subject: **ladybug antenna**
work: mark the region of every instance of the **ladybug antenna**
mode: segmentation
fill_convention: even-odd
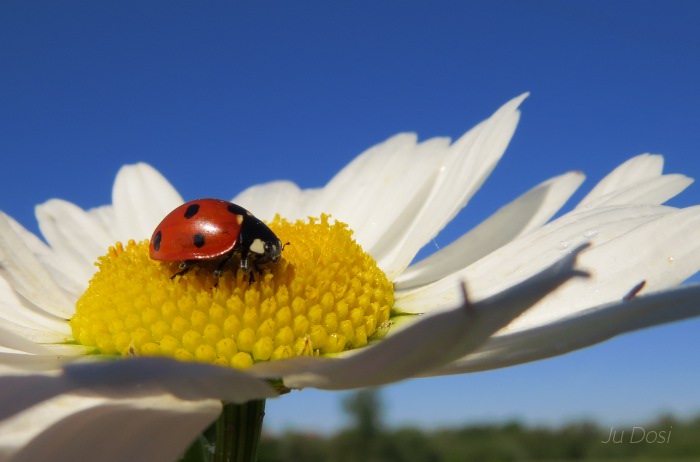
[[[282,250],[281,248],[282,252],[284,250],[286,246],[291,245],[290,242],[287,242],[282,245]]]

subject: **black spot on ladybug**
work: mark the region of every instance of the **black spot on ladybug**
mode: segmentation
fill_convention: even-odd
[[[203,234],[201,233],[196,233],[193,237],[193,243],[197,248],[201,248],[205,243],[205,238]]]
[[[195,204],[188,206],[184,214],[184,218],[189,219],[193,217],[198,213],[200,206],[200,205],[195,203]]]
[[[227,210],[232,214],[244,216],[249,214],[249,212],[245,209],[235,204],[232,203],[227,206]]]
[[[153,248],[155,251],[159,251],[160,249],[161,242],[162,238],[162,234],[160,230],[159,229],[153,238]]]

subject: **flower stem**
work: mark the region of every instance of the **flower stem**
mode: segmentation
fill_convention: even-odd
[[[225,404],[216,425],[216,440],[214,462],[254,462],[256,459],[264,415],[265,400],[248,401],[243,404]]]

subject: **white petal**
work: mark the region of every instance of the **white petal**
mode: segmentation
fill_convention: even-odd
[[[233,202],[245,208],[262,220],[271,221],[277,214],[289,220],[305,219],[308,214],[308,203],[319,190],[311,189],[300,190],[298,186],[291,182],[285,181],[277,181],[259,185],[253,186],[245,190],[232,199]]]
[[[117,175],[113,189],[112,197],[116,221],[119,227],[117,235],[120,241],[125,242],[129,239],[139,240],[149,238],[157,225],[170,211],[183,203],[183,199],[174,188],[159,172],[145,162],[122,167]]]
[[[590,308],[555,322],[512,334],[497,335],[491,338],[473,353],[451,364],[435,370],[425,375],[439,375],[461,373],[504,367],[559,355],[599,343],[621,334],[665,323],[672,322],[700,315],[700,285],[691,285],[612,304]]]
[[[0,211],[0,274],[18,294],[20,294],[35,307],[35,311],[48,319],[50,315],[68,318],[73,310],[73,302],[68,298],[63,290],[57,285],[43,266],[32,253],[16,230],[17,223],[8,216]]]
[[[28,339],[39,342],[65,342],[70,336],[70,328],[65,321],[47,313],[33,304],[13,290],[9,283],[2,277],[0,277],[0,326],[10,331],[23,336]]]
[[[405,133],[396,135],[364,152],[344,168],[324,187],[319,195],[308,206],[308,214],[316,216],[322,213],[331,213],[333,217],[349,224],[354,233],[354,237],[364,249],[371,252],[379,238],[393,231],[394,219],[404,217],[406,209],[412,210],[424,202],[430,191],[449,148],[449,139],[437,138],[418,144],[416,135]]]
[[[21,372],[44,374],[59,370],[66,362],[66,357],[55,354],[51,352],[48,354],[33,354],[10,352],[0,352],[0,375],[11,375],[12,372],[23,371]],[[75,351],[79,350],[76,347]]]
[[[10,225],[22,240],[27,248],[36,258],[71,300],[84,290],[85,285],[85,281],[78,276],[84,269],[73,262],[61,257],[54,249],[50,248],[47,244],[14,220],[8,216]]]
[[[440,230],[466,203],[487,177],[500,158],[513,133],[519,117],[518,106],[527,95],[523,95],[506,104],[490,118],[467,133],[450,146],[448,138],[436,138],[417,144],[415,134],[399,134],[365,151],[342,170],[321,190],[300,190],[291,182],[278,182],[252,187],[235,197],[233,201],[249,209],[260,218],[269,220],[277,213],[293,219],[330,213],[333,217],[349,224],[358,243],[377,259],[379,265],[392,279],[402,271],[421,247]]]
[[[67,395],[52,400],[0,424],[0,459],[5,460],[11,457],[13,461],[66,460],[112,461],[117,462],[128,460],[169,461],[176,460],[189,445],[218,415],[222,405],[216,401],[184,402],[168,396],[150,397],[146,399],[118,401]]]
[[[21,347],[19,344],[17,349],[11,349],[0,346],[0,375],[13,375],[15,372],[44,374],[52,372],[59,372],[65,364],[76,361],[76,359],[96,353],[94,347],[88,347],[77,344],[40,344],[32,348]]]
[[[25,410],[37,404],[62,394],[70,391],[71,387],[69,383],[61,377],[51,374],[40,373],[36,374],[27,374],[23,371],[15,370],[13,374],[0,376],[0,421],[4,420]]]
[[[411,224],[405,224],[402,219],[391,224],[394,228],[385,233],[380,241],[368,249],[391,280],[395,279],[409,264],[421,247],[434,238],[468,201],[484,182],[502,156],[516,128],[519,118],[518,107],[527,93],[505,104],[494,115],[465,134],[451,146],[447,157],[441,166],[429,196],[418,209],[403,210],[403,215],[409,215],[412,219]]]
[[[659,219],[665,215],[673,213],[675,209],[662,206],[618,206],[567,214],[544,226],[524,235],[493,252],[466,268],[427,286],[412,290],[396,292],[395,307],[401,311],[421,313],[445,309],[453,305],[460,295],[453,285],[462,280],[468,281],[472,299],[477,300],[495,294],[524,279],[556,261],[564,254],[586,242],[593,243],[593,248],[588,253],[602,244],[616,238],[641,225]],[[582,264],[583,268],[596,271],[597,267],[589,267]]]
[[[119,239],[115,230],[117,229],[116,218],[113,206],[111,205],[105,205],[86,210],[92,219],[96,221],[103,230],[108,233],[110,237],[109,242],[115,242]]]
[[[662,177],[663,157],[659,155],[644,154],[632,158],[620,165],[599,182],[583,200],[578,204],[577,209],[591,208],[602,205],[630,204],[637,203],[660,204],[679,193],[693,181],[681,175],[670,175],[664,181],[659,181]]]
[[[395,280],[395,287],[400,290],[406,290],[428,284],[459,270],[462,269],[521,235],[546,223],[564,204],[585,179],[581,172],[571,172],[542,183],[502,208],[471,231],[456,241],[418,263],[411,266]]]
[[[125,360],[72,363],[65,366],[65,375],[73,386],[99,393],[104,396],[119,397],[130,397],[144,395],[151,395],[166,392],[186,400],[213,399],[238,403],[277,396],[279,394],[265,382],[245,372],[230,368],[198,363],[184,363],[170,358],[152,357],[145,357]]]
[[[594,199],[588,199],[576,208],[578,210],[605,206],[631,204],[662,204],[671,198],[676,196],[690,185],[694,180],[683,175],[664,175],[659,177],[645,180],[614,191]]]
[[[32,340],[18,334],[11,330],[5,329],[4,327],[0,327],[0,347],[22,352],[34,354],[47,354],[49,351]]]
[[[220,401],[239,403],[278,396],[277,392],[264,381],[245,372],[201,363],[185,363],[171,359],[154,357],[106,361],[76,362],[66,364],[62,373],[31,373],[31,367],[25,370],[15,369],[0,376],[0,420],[4,420],[37,404],[62,394],[75,393],[113,399],[151,397],[167,394],[189,401],[213,399]]]
[[[617,167],[598,183],[579,204],[578,207],[585,207],[587,203],[634,184],[661,176],[664,162],[663,157],[659,155],[643,154],[632,158]]]
[[[341,358],[322,360],[311,358],[301,358],[256,365],[251,369],[251,373],[269,377],[281,376],[285,385],[293,388],[314,387],[324,389],[347,389],[385,384],[412,377],[422,372],[452,361],[475,349],[496,331],[514,319],[545,295],[570,278],[578,274],[572,269],[578,250],[528,280],[479,303],[471,304],[464,293],[463,303],[455,309],[422,318],[395,333],[376,344]]]
[[[393,270],[383,255],[393,250],[396,240],[404,239],[407,229],[412,227],[416,218],[415,214],[428,202],[438,180],[447,155],[449,151],[449,139],[435,138],[416,145],[412,156],[398,154],[394,159],[395,163],[407,163],[411,167],[389,166],[386,171],[392,171],[394,178],[390,183],[386,179],[388,172],[373,192],[370,187],[366,189],[370,194],[368,200],[369,204],[355,204],[354,211],[358,216],[355,220],[359,225],[358,241],[368,253],[372,254],[379,266],[383,268],[391,279]],[[363,206],[368,209],[363,211]]]
[[[643,293],[654,292],[676,286],[700,270],[700,241],[687,237],[696,235],[700,229],[700,207],[692,207],[667,214],[657,220],[638,226],[612,240],[595,245],[581,256],[580,265],[592,274],[588,281],[572,281],[547,297],[526,314],[507,327],[507,331],[513,332],[538,325],[546,324],[592,306],[620,300],[639,284],[644,281]]]
[[[24,324],[35,324],[25,318],[19,319],[17,315],[10,318],[12,319],[0,318],[0,333],[8,332],[21,337],[28,341],[38,344],[53,344],[66,342],[72,340],[69,328],[64,329],[68,332],[58,332],[53,330],[49,330],[43,327],[29,327]],[[6,342],[0,341],[0,346]],[[29,351],[24,348],[19,351]]]
[[[95,271],[94,263],[98,256],[105,254],[109,246],[113,244],[110,236],[101,225],[86,212],[73,204],[59,199],[52,199],[36,207],[36,213],[40,230],[54,251],[58,253],[62,259],[71,265],[70,270],[79,279],[87,282]]]

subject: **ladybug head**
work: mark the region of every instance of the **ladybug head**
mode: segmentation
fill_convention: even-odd
[[[275,263],[281,258],[281,252],[283,247],[280,240],[275,235],[274,239],[266,240],[262,240],[260,237],[254,240],[250,247],[251,252],[258,255],[256,260],[260,263],[265,263],[270,262]]]
[[[280,240],[269,227],[255,217],[247,216],[244,225],[244,229],[240,232],[244,235],[244,241],[247,241],[247,248],[251,253],[256,255],[256,259],[258,263],[277,262],[281,257],[283,246]]]

